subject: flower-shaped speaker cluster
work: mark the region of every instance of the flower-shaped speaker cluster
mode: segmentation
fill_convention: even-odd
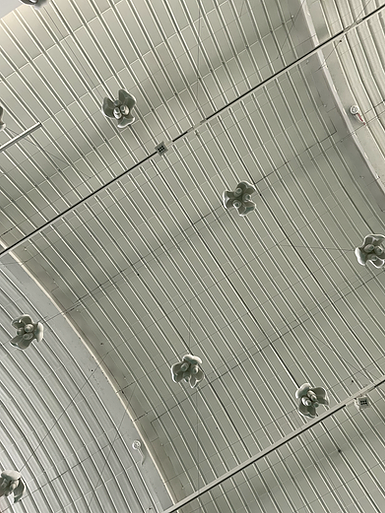
[[[3,130],[6,126],[5,122],[3,120],[4,111],[3,107],[0,106],[0,131]]]
[[[27,5],[31,5],[35,7],[37,9],[41,8],[48,0],[19,0],[23,3]]]
[[[329,405],[329,401],[326,390],[321,387],[317,387],[313,388],[309,383],[305,383],[296,391],[295,396],[299,401],[298,406],[299,413],[304,416],[314,418],[316,417],[316,408],[321,404],[327,406]]]
[[[21,475],[19,472],[11,470],[4,470],[0,476],[0,496],[7,496],[13,493],[14,495],[14,503],[18,502],[22,498],[25,488],[25,486],[21,479]]]
[[[171,369],[172,377],[173,381],[178,383],[183,379],[190,384],[191,388],[194,388],[198,383],[204,379],[205,375],[204,371],[200,367],[202,360],[198,357],[189,354],[184,356],[182,362],[172,365]]]
[[[32,318],[28,315],[24,314],[17,318],[12,321],[12,326],[17,329],[17,335],[11,340],[11,344],[20,349],[24,349],[28,348],[31,342],[35,340],[39,342],[43,339],[43,325],[39,322],[33,324]]]
[[[239,183],[234,191],[224,191],[222,196],[223,204],[226,209],[233,207],[237,209],[240,216],[245,216],[255,209],[256,204],[251,201],[251,196],[256,190],[252,185],[244,181]]]
[[[359,264],[364,266],[369,261],[375,268],[380,268],[384,265],[385,261],[385,249],[383,245],[384,239],[385,241],[385,236],[380,234],[368,234],[364,239],[363,245],[356,248],[355,253]]]
[[[124,128],[130,125],[135,121],[135,117],[133,116],[131,112],[136,103],[136,99],[132,95],[121,89],[118,93],[118,100],[113,101],[106,97],[103,102],[102,109],[102,113],[107,117],[115,119],[118,121],[118,128]]]

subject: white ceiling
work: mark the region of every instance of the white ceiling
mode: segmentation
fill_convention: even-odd
[[[57,308],[24,270],[10,257],[3,258],[0,273],[1,297],[0,321],[2,334],[1,355],[1,368],[2,378],[0,388],[2,409],[1,428],[1,468],[18,468],[26,485],[25,497],[15,508],[31,512],[44,510],[57,511],[103,511],[108,504],[109,511],[161,509],[170,504],[167,492],[160,480],[154,480],[156,469],[147,454],[145,468],[139,470],[140,457],[132,448],[132,442],[140,437],[127,411],[96,361],[67,322],[58,312]],[[33,351],[18,351],[9,344],[9,339],[15,335],[10,321],[23,311],[28,311],[34,319],[41,319],[45,326],[44,335],[45,343],[36,345]],[[2,512],[10,508],[9,500],[3,496],[0,500]],[[153,477],[149,482],[148,473]]]
[[[13,10],[20,6],[20,1],[18,0],[3,0],[2,4],[0,6],[0,18],[2,18]]]
[[[1,20],[0,94],[8,129],[0,134],[0,145],[40,121],[42,128],[1,154],[1,241],[5,249],[23,240],[13,253],[58,306],[58,317],[65,317],[97,358],[112,383],[107,388],[125,402],[130,426],[135,426],[150,459],[133,469],[149,489],[133,510],[168,507],[163,481],[173,501],[178,501],[306,422],[296,413],[295,390],[303,381],[325,386],[334,405],[384,373],[384,271],[359,266],[353,252],[367,233],[383,233],[384,203],[380,173],[383,158],[381,101],[383,30],[381,13],[355,31],[334,51],[332,46],[251,93],[247,92],[316,45],[380,5],[374,1],[338,0],[318,3],[295,0],[155,0],[52,0],[39,11],[24,5]],[[190,511],[381,512],[384,495],[382,480],[385,451],[381,433],[385,412],[381,388],[371,394],[373,406],[363,414],[353,409],[339,413],[224,486],[181,510]],[[87,501],[55,503],[55,486],[64,479],[53,463],[51,495],[34,488],[32,470],[28,480],[31,493],[19,507],[29,507],[32,502],[51,511],[111,510],[116,499],[126,505],[139,486],[134,481],[108,495],[102,463],[96,499],[88,509]],[[104,95],[114,98],[121,86],[137,98],[136,123],[122,132],[99,112]],[[244,179],[256,185],[256,211],[244,219],[223,209],[220,195]],[[196,391],[172,382],[169,367],[189,351],[201,357],[207,378]],[[53,339],[45,303],[30,296],[31,308],[45,319],[48,333],[43,344],[28,351],[38,367],[66,341],[69,324]],[[15,300],[11,311],[4,299],[4,341],[10,334],[9,320],[28,306]],[[346,113],[354,99],[370,122],[364,126]],[[153,151],[160,141],[174,141],[163,158]],[[8,274],[17,266],[6,254],[1,262]],[[112,408],[118,433],[120,405]],[[14,350],[4,351],[3,365],[13,358]],[[52,410],[53,398],[37,410]],[[27,450],[17,453],[22,462],[31,455]],[[77,359],[85,377],[87,363]],[[97,408],[108,408],[105,397]]]

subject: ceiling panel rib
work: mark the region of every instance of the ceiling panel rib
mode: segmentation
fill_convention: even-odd
[[[126,170],[133,170],[18,247],[14,253],[59,306],[60,313],[73,323],[111,380],[111,393],[119,392],[128,410],[127,422],[137,427],[158,468],[135,476],[145,486],[161,476],[174,501],[178,501],[303,424],[296,410],[294,391],[305,381],[326,387],[333,405],[384,374],[384,272],[358,265],[353,251],[367,233],[383,232],[383,214],[358,176],[368,170],[366,158],[358,148],[334,98],[321,56],[315,55],[190,133],[179,136],[314,47],[315,35],[308,31],[306,2],[293,1],[139,0],[53,0],[38,12],[23,5],[1,21],[0,96],[6,111],[9,131],[0,132],[0,144],[39,121],[43,127],[1,155],[1,241],[6,248]],[[207,512],[245,510],[267,512],[380,512],[384,494],[380,476],[385,454],[379,425],[385,420],[381,388],[372,394],[372,408],[363,413],[352,410],[335,416],[197,503],[182,508],[184,513],[200,509]],[[126,469],[120,469],[122,482],[99,457],[84,488],[84,499],[60,503],[54,494],[32,494],[54,511],[86,511],[92,487],[99,488],[91,509],[150,508],[130,501],[138,482],[125,489]],[[99,112],[104,95],[114,99],[121,86],[137,98],[136,123],[121,132]],[[255,185],[256,210],[244,219],[222,208],[221,194],[243,179]],[[195,391],[172,382],[169,366],[190,352],[202,357],[206,378]],[[337,1],[322,5],[323,26],[314,20],[319,38],[327,25],[330,36],[351,23],[362,3]],[[68,444],[89,432],[99,433],[98,414],[107,404],[95,404],[94,389],[85,400],[86,408],[68,421]],[[47,438],[36,455],[53,468],[50,480],[64,486],[65,480],[51,462],[64,443]],[[348,38],[352,41],[367,32],[367,55],[379,59],[380,31],[368,32],[380,23],[380,16]],[[40,370],[48,357],[55,359],[57,345],[46,343],[25,353]],[[376,103],[380,89],[375,79],[364,73],[365,62],[357,58],[356,66],[365,77],[361,90]],[[155,508],[165,507],[165,492],[160,485],[149,490]],[[167,154],[147,159],[159,142],[177,139]],[[60,412],[52,398],[38,413],[54,420]],[[38,415],[29,431],[34,438],[45,422]],[[3,301],[4,327],[12,317],[7,298]],[[49,329],[55,318],[38,308]],[[27,449],[17,452],[16,465],[29,455]],[[59,381],[56,394],[65,394],[66,381]],[[53,377],[65,374],[59,363]],[[91,456],[86,453],[84,467],[91,466]],[[125,433],[117,420],[114,433]],[[112,488],[99,486],[107,477]],[[372,133],[379,148],[380,132]],[[380,5],[372,1],[367,12]],[[36,383],[28,384],[34,395]],[[82,372],[87,363],[78,362]]]

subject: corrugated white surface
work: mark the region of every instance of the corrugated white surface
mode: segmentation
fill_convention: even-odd
[[[178,139],[165,156],[150,157],[157,143],[174,139],[313,47],[298,2],[275,1],[209,2],[101,0],[78,3],[71,0],[53,0],[40,13],[23,6],[1,22],[2,37],[0,94],[11,130],[18,132],[41,120],[43,128],[1,156],[2,241],[9,246],[122,172],[133,168],[121,179],[21,245],[16,252],[83,334],[126,398],[135,423],[140,428],[175,499],[182,498],[301,424],[293,399],[296,386],[306,381],[325,386],[334,403],[383,373],[384,303],[384,272],[358,266],[353,251],[367,233],[383,232],[383,216],[360,177],[368,169],[335,105],[318,56],[312,58],[271,84],[253,93],[200,128]],[[380,436],[376,442],[374,426],[383,415],[380,395],[366,429],[364,416],[331,419],[329,429],[344,447],[345,462],[321,427],[319,443],[308,434],[286,449],[294,471],[285,463],[263,483],[251,480],[242,506],[232,503],[234,493],[207,506],[207,511],[240,509],[255,499],[262,511],[353,511],[345,495],[356,490],[357,477],[380,466],[385,456]],[[99,112],[103,95],[114,97],[123,86],[137,98],[137,122],[122,133]],[[245,179],[257,185],[256,212],[243,219],[221,207],[221,192]],[[169,366],[190,351],[202,357],[207,377],[196,392],[171,382]],[[374,499],[364,506],[355,498],[357,511],[381,511],[383,490],[380,480],[367,481]],[[310,499],[299,491],[321,477],[323,484]],[[129,500],[123,486],[116,494],[122,501]],[[107,494],[100,499],[103,509],[111,508]],[[375,461],[365,449],[375,445]],[[332,476],[338,470],[340,493]],[[361,439],[361,429],[368,430],[368,441]],[[10,133],[1,133],[0,144],[6,141]],[[357,440],[357,449],[348,441]]]
[[[0,454],[1,468],[14,468],[20,470],[27,488],[22,502],[14,507],[27,511],[63,511],[100,511],[108,505],[110,511],[164,508],[169,502],[149,457],[144,467],[139,467],[140,457],[130,447],[134,439],[140,438],[132,423],[130,416],[123,406],[114,390],[81,340],[45,295],[17,263],[8,257],[1,268],[1,322],[2,338],[0,363],[2,376],[0,394],[2,408]],[[30,313],[35,320],[40,318],[44,325],[44,341],[27,351],[20,351],[10,345],[9,340],[15,335],[10,321],[24,312]],[[0,500],[3,511],[9,508],[9,500],[5,497]],[[151,497],[155,488],[161,505]],[[154,482],[147,481],[149,472]]]
[[[324,52],[326,61],[325,65],[330,69],[343,104],[348,112],[352,104],[358,105],[365,125],[358,119],[349,115],[360,142],[363,146],[375,170],[375,178],[384,188],[385,176],[383,172],[384,164],[384,149],[382,144],[384,133],[384,85],[383,12],[361,26],[336,43],[334,50]],[[330,2],[311,2],[310,9],[313,15],[317,32],[322,40],[327,34],[332,35],[352,24],[383,4],[378,1],[372,0],[368,2],[363,0],[334,0]]]
[[[199,511],[204,508],[208,510],[245,511],[299,511],[303,512],[346,511],[382,511],[381,503],[384,495],[384,490],[382,485],[383,461],[379,454],[382,450],[381,426],[383,422],[383,413],[381,406],[384,394],[376,392],[371,394],[372,408],[361,414],[352,406],[346,411],[338,412],[333,420],[328,420],[311,431],[302,435],[278,450],[272,455],[243,471],[231,480],[225,481],[222,485],[203,495],[189,506],[189,511]],[[359,432],[354,438],[349,435],[352,428]]]

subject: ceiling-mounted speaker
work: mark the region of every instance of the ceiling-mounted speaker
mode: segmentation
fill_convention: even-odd
[[[118,92],[118,99],[114,100],[114,101],[106,97],[104,98],[101,110],[104,116],[109,118],[116,119],[118,128],[122,129],[130,125],[135,121],[135,117],[132,115],[132,111],[136,103],[135,97],[126,91],[121,88]]]

